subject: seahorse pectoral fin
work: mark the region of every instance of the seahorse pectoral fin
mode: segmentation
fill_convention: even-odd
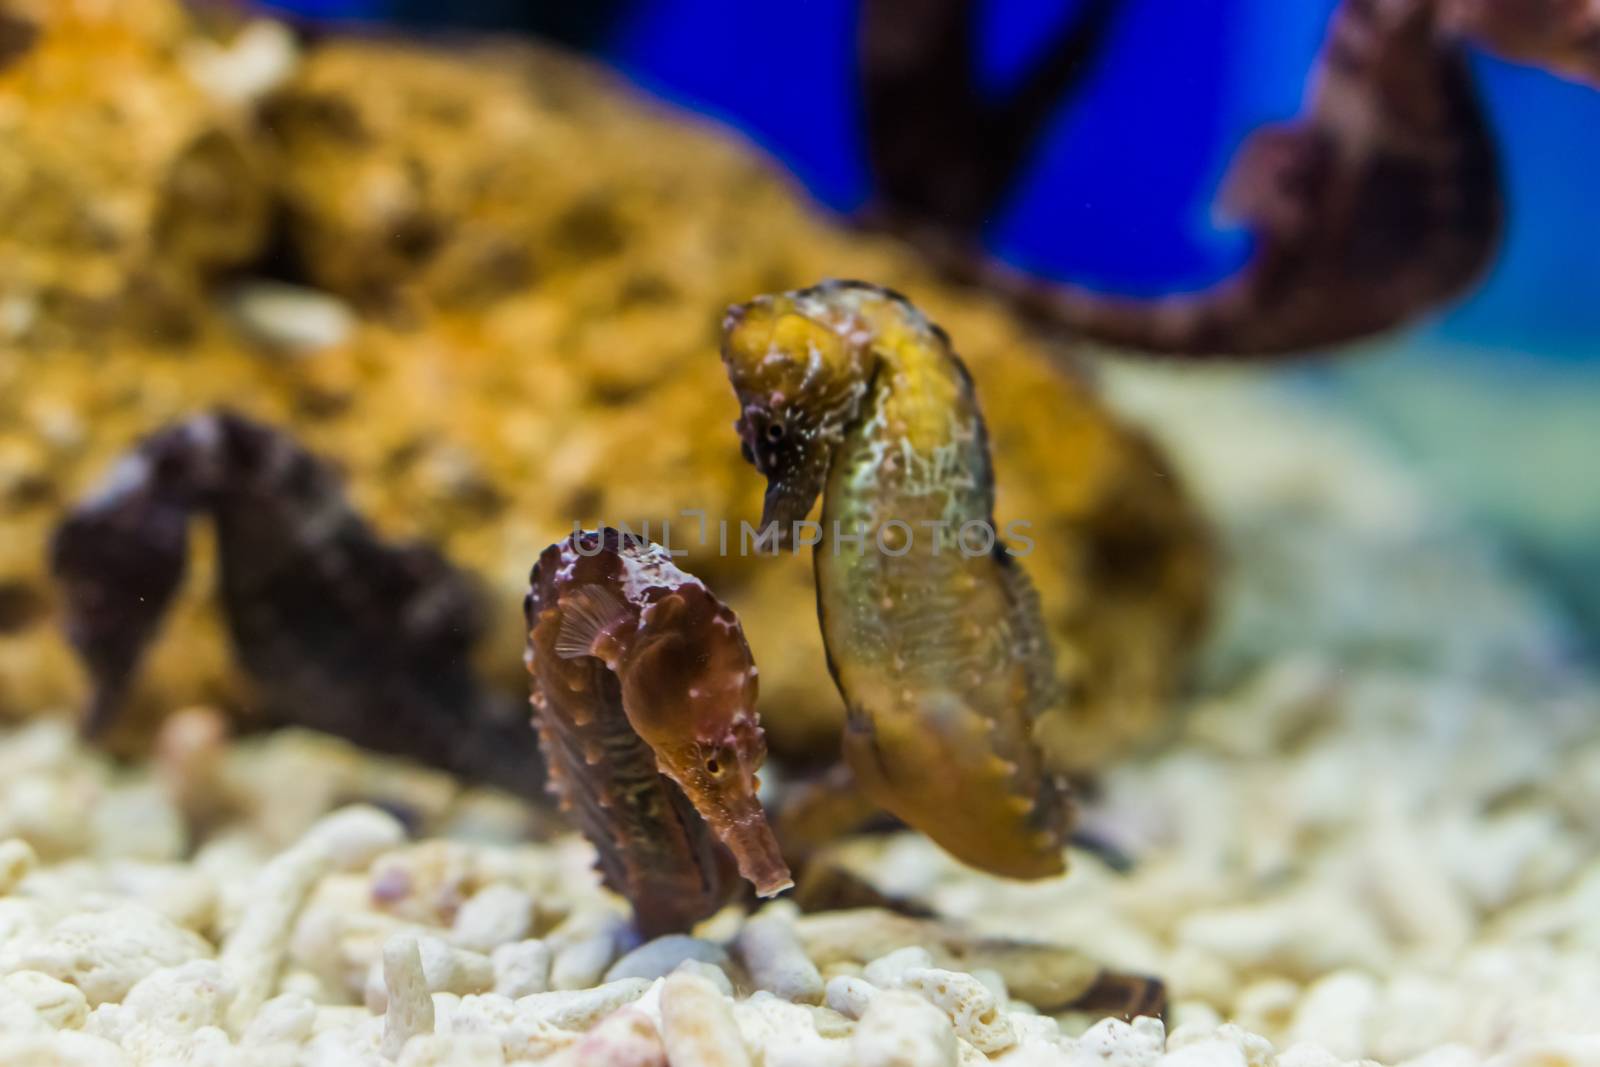
[[[587,585],[561,598],[562,613],[559,632],[553,645],[557,655],[565,660],[600,654],[602,646],[610,642],[612,628],[628,614],[628,608],[613,591],[598,585]]]

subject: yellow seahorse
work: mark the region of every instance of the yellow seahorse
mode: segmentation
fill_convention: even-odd
[[[998,538],[993,519],[994,487],[987,435],[969,374],[944,333],[899,295],[861,282],[827,282],[813,288],[764,298],[731,309],[724,325],[723,359],[743,410],[737,424],[746,457],[769,480],[762,523],[784,541],[813,542],[818,606],[831,671],[850,713],[843,753],[867,797],[969,864],[1010,877],[1041,877],[1062,872],[1071,811],[1068,792],[1034,743],[1034,725],[1060,705],[1051,652],[1037,598],[1018,560]],[[822,522],[798,527],[822,493]]]

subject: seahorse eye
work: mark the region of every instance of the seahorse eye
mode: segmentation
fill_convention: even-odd
[[[786,428],[783,423],[774,421],[768,424],[766,431],[766,436],[769,441],[775,443],[782,440],[786,432]]]
[[[708,752],[704,760],[704,767],[707,774],[714,779],[719,779],[732,769],[736,761],[732,752],[725,748],[719,748]]]

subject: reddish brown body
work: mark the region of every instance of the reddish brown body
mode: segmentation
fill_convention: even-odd
[[[533,572],[525,611],[530,631],[527,660],[534,684],[535,722],[548,765],[551,790],[599,852],[599,865],[608,884],[633,902],[640,931],[649,936],[687,928],[716,910],[732,892],[734,867],[765,896],[789,887],[790,877],[755,793],[765,748],[755,711],[756,671],[736,617],[695,578],[678,569],[661,548],[608,529],[579,534],[544,551]]]
[[[728,894],[730,869],[716,849],[710,832],[679,789],[658,773],[654,754],[626,723],[618,680],[599,659],[590,658],[566,660],[536,654],[529,664],[534,673],[534,722],[547,765],[550,788],[564,811],[595,846],[606,885],[634,902],[637,925],[648,936],[683,929],[716,910]],[[532,642],[553,641],[556,622],[542,636],[536,626],[531,635]]]

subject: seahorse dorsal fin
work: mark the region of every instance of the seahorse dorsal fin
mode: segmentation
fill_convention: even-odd
[[[561,598],[562,618],[554,648],[558,656],[565,659],[578,658],[597,654],[597,647],[610,633],[611,627],[627,615],[627,606],[615,592],[605,587],[591,584],[583,586]]]

